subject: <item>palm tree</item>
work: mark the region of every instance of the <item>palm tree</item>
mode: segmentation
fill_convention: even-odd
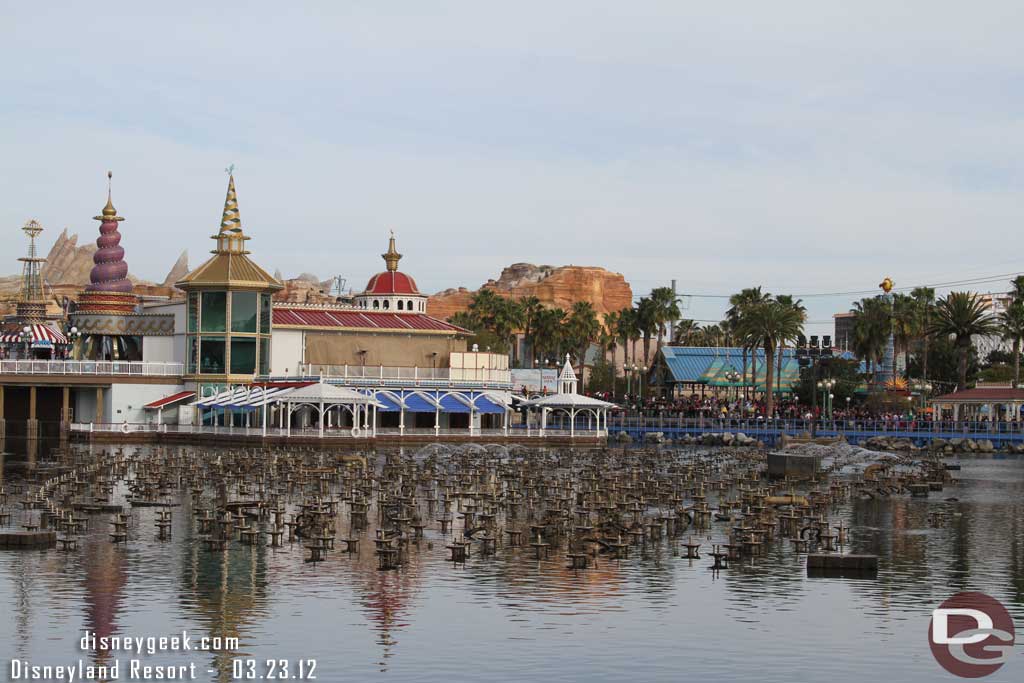
[[[606,350],[612,354],[611,361],[613,372],[613,377],[616,377],[615,366],[615,352],[618,346],[618,327],[620,312],[616,311],[612,311],[604,315],[602,323],[602,344]]]
[[[931,335],[930,330],[930,319],[935,300],[935,289],[928,287],[917,287],[912,290],[910,295],[917,305],[918,309],[918,323],[917,327],[922,344],[922,380],[927,381],[928,377],[929,344]]]
[[[777,300],[768,300],[750,306],[744,314],[744,328],[751,339],[756,340],[756,346],[763,346],[765,355],[765,394],[766,418],[771,419],[774,414],[774,394],[772,390],[775,368],[775,354],[781,343],[788,340],[795,340],[803,328],[802,314],[790,303],[783,303]]]
[[[696,340],[700,338],[701,329],[699,324],[692,320],[688,319],[684,319],[679,321],[676,326],[672,343],[681,346],[692,346]]]
[[[746,288],[735,294],[731,295],[729,300],[730,308],[725,312],[734,336],[741,342],[742,350],[743,382],[746,386],[747,378],[747,355],[756,345],[745,330],[746,316],[752,307],[766,302],[771,299],[771,295],[762,291],[761,287]],[[751,354],[752,373],[756,381],[756,354]]]
[[[601,326],[598,321],[596,312],[590,302],[584,301],[577,301],[573,305],[565,324],[567,341],[578,349],[578,357],[580,365],[579,381],[581,394],[583,390],[585,370],[585,356],[589,345],[599,337]]]
[[[543,359],[552,353],[557,359],[562,346],[563,330],[563,324],[566,313],[560,308],[544,308],[537,315],[534,321],[535,346],[534,352],[538,358]]]
[[[869,377],[869,386],[873,386],[875,373],[883,358],[891,327],[891,309],[881,297],[876,296],[863,299],[853,304],[853,350],[859,357],[867,362]]]
[[[806,320],[806,308],[802,304],[802,299],[796,299],[791,295],[778,295],[775,300],[782,305],[791,307],[797,312],[802,326]],[[776,371],[776,390],[781,396],[781,382],[783,358],[787,339],[780,340]]]
[[[935,319],[932,323],[931,329],[934,334],[952,337],[958,353],[958,390],[966,389],[968,359],[973,336],[985,336],[994,334],[998,328],[994,319],[988,311],[988,307],[976,294],[967,292],[951,292],[936,304]]]
[[[630,357],[630,343],[633,339],[634,331],[636,328],[636,312],[633,307],[621,309],[618,313],[615,332],[618,338],[622,343],[624,351],[624,367],[628,368]]]
[[[645,297],[641,299],[637,307],[637,326],[639,331],[643,337],[643,365],[649,365],[650,359],[650,338],[657,333],[660,325],[659,320],[659,311],[657,303],[653,300]]]
[[[525,342],[529,350],[528,367],[533,368],[536,350],[534,337],[536,330],[536,321],[541,311],[544,310],[544,306],[536,296],[523,297],[519,302],[522,314],[522,324]]]
[[[1024,275],[1017,275],[1011,282],[1011,289],[1009,293],[1011,297],[1014,301],[1024,301]]]
[[[1004,340],[1012,342],[1013,346],[1014,372],[1013,387],[1018,388],[1020,381],[1020,354],[1021,346],[1024,341],[1024,301],[1015,300],[999,315],[999,322],[1001,330],[1001,335]]]
[[[894,295],[893,300],[891,317],[892,331],[895,347],[892,362],[891,372],[894,380],[897,376],[896,367],[896,353],[902,351],[904,355],[904,364],[905,368],[909,367],[909,351],[911,340],[916,336],[917,316],[916,303],[911,296],[899,293]]]
[[[657,325],[656,353],[655,358],[659,354],[663,339],[667,332],[667,324],[680,318],[681,314],[675,292],[669,287],[660,287],[652,290],[650,297],[654,307],[654,315]]]

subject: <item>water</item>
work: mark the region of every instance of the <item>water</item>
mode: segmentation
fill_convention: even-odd
[[[958,590],[981,590],[1004,602],[1020,629],[1024,624],[1024,459],[1000,456],[962,460],[959,485],[925,499],[905,497],[845,503],[831,516],[852,526],[851,552],[878,553],[882,565],[877,579],[807,578],[802,557],[793,553],[788,542],[776,539],[765,556],[713,574],[708,557],[692,562],[674,556],[666,545],[622,560],[599,559],[597,567],[576,573],[565,568],[564,551],[553,551],[550,560],[537,562],[530,548],[501,548],[493,558],[472,555],[465,566],[448,563],[447,538],[430,528],[404,568],[379,572],[369,539],[356,557],[334,550],[323,563],[305,563],[299,545],[277,549],[234,544],[224,553],[203,550],[190,518],[188,501],[174,510],[173,540],[156,541],[154,508],[139,509],[128,546],[114,546],[107,539],[107,516],[96,516],[79,552],[0,551],[0,647],[4,655],[43,664],[98,660],[78,648],[84,631],[126,636],[163,636],[186,630],[195,638],[213,634],[240,638],[235,653],[161,652],[141,658],[148,664],[196,664],[196,680],[232,680],[232,657],[256,660],[261,674],[267,659],[287,659],[293,674],[298,660],[315,659],[317,680],[420,680],[677,681],[684,678],[763,681],[860,680],[874,676],[888,680],[931,681],[948,676],[931,657],[926,638],[931,609]],[[1024,674],[1020,645],[1011,661],[988,680],[1019,681]],[[4,469],[5,485],[23,478],[20,463],[8,457]],[[929,512],[949,512],[951,521],[939,527],[929,523]],[[728,525],[717,522],[710,533],[719,539]]]

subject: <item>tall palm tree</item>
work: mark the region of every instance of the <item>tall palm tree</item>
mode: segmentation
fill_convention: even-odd
[[[620,311],[612,311],[604,315],[602,323],[602,338],[604,341],[603,345],[608,352],[612,354],[611,361],[613,372],[613,377],[616,377],[616,371],[615,352],[618,346],[618,324],[620,315]]]
[[[679,321],[676,326],[672,343],[681,346],[690,346],[694,345],[695,340],[699,339],[701,330],[700,325],[693,320],[688,319],[684,319]]]
[[[752,305],[745,313],[743,326],[750,338],[755,340],[758,345],[763,347],[765,355],[765,395],[766,417],[771,418],[774,414],[774,393],[772,389],[775,369],[775,354],[781,343],[787,340],[795,340],[803,328],[802,316],[791,303],[783,303],[773,299]]]
[[[775,300],[782,305],[792,307],[799,317],[802,326],[806,321],[806,308],[802,304],[802,299],[796,299],[791,295],[778,295]],[[779,346],[779,352],[777,357],[776,380],[776,390],[781,396],[781,381],[784,352],[786,345],[786,339],[781,339]]]
[[[558,308],[543,308],[537,315],[534,321],[535,346],[534,353],[542,360],[550,355],[558,356],[562,345],[562,336],[565,314],[563,310]]]
[[[616,333],[623,346],[624,352],[624,367],[628,368],[630,364],[630,344],[633,339],[634,331],[636,328],[636,312],[634,308],[631,307],[622,309],[618,313],[618,317],[616,321]]]
[[[896,293],[893,298],[891,321],[895,349],[893,355],[891,371],[893,378],[897,378],[896,365],[896,354],[901,351],[904,355],[904,364],[905,368],[909,367],[909,352],[911,341],[916,335],[918,315],[916,303],[910,295]]]
[[[771,299],[771,295],[762,291],[761,286],[746,288],[730,296],[730,307],[726,312],[726,317],[735,336],[742,345],[743,384],[747,383],[748,352],[754,348],[755,344],[753,340],[745,331],[745,318],[752,307],[766,302]],[[751,353],[752,374],[756,381],[756,354]]]
[[[869,386],[874,386],[875,374],[883,358],[891,328],[891,309],[884,299],[876,296],[863,299],[853,304],[853,350],[859,357],[867,362],[869,377]]]
[[[535,296],[528,296],[519,300],[519,303],[522,315],[522,325],[524,340],[529,350],[528,367],[532,368],[534,365],[535,351],[535,324],[538,316],[544,307],[540,300]]]
[[[655,357],[660,353],[663,339],[667,332],[667,324],[680,318],[681,314],[675,292],[669,287],[660,287],[652,290],[650,297],[654,307],[654,317],[657,324],[657,333]]]
[[[1024,301],[1015,299],[999,316],[999,323],[1001,330],[1001,335],[1004,340],[1012,342],[1013,348],[1014,372],[1013,387],[1018,388],[1020,381],[1020,356],[1021,346],[1024,341]]]
[[[643,337],[643,365],[646,366],[650,364],[650,339],[659,331],[659,312],[657,304],[653,299],[642,297],[637,307],[637,326],[639,331]]]
[[[931,328],[934,334],[952,337],[958,353],[958,390],[965,390],[967,383],[967,366],[973,336],[985,336],[994,334],[998,328],[996,321],[989,312],[987,306],[976,294],[967,292],[950,292],[947,296],[939,300],[936,306],[935,315]]]
[[[912,290],[910,295],[916,303],[918,308],[918,331],[922,346],[922,357],[921,361],[922,371],[922,380],[927,381],[928,377],[929,345],[931,335],[930,328],[930,320],[935,301],[935,289],[928,287],[917,287]]]
[[[1011,282],[1011,289],[1009,293],[1011,297],[1014,301],[1024,301],[1024,275],[1017,275]]]
[[[596,312],[589,301],[576,301],[573,306],[565,323],[567,340],[578,350],[578,357],[580,365],[579,381],[581,393],[583,391],[585,370],[585,357],[588,346],[600,336],[601,326],[598,321]]]

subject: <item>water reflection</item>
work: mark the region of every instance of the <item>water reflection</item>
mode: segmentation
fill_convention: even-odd
[[[307,563],[300,543],[278,549],[232,543],[225,551],[209,551],[200,543],[187,494],[175,509],[171,540],[159,541],[154,530],[156,508],[136,509],[127,546],[112,545],[107,537],[109,516],[93,515],[89,535],[76,553],[0,551],[0,609],[10,617],[0,621],[0,641],[11,644],[10,655],[43,661],[78,653],[77,642],[85,628],[106,635],[160,635],[182,629],[201,635],[239,638],[239,651],[187,655],[160,652],[152,662],[197,661],[203,679],[231,681],[233,657],[318,658],[318,680],[364,679],[383,672],[398,680],[467,677],[507,680],[534,677],[599,680],[678,680],[679,675],[772,681],[817,679],[827,667],[841,678],[883,675],[909,681],[933,681],[938,671],[925,646],[928,613],[957,589],[982,590],[1003,601],[1018,621],[1024,616],[1024,463],[1019,458],[963,459],[962,484],[922,500],[903,496],[842,502],[829,516],[852,527],[849,551],[878,554],[883,562],[877,580],[806,578],[802,557],[784,539],[775,539],[764,555],[713,574],[707,557],[692,562],[680,557],[676,543],[649,541],[622,560],[599,557],[595,566],[582,572],[567,569],[562,550],[538,561],[530,548],[501,547],[493,557],[471,556],[465,566],[450,564],[445,546],[451,538],[429,527],[422,541],[410,545],[408,562],[397,571],[378,571],[370,531],[353,531],[347,514],[336,520],[339,537],[358,532],[363,540],[358,555],[335,550],[321,563]],[[2,473],[4,485],[32,481],[60,463],[45,454],[34,471],[25,457],[6,456]],[[700,537],[704,552],[728,534],[728,523],[716,523]],[[990,680],[1014,680],[1022,671],[1015,661]],[[27,518],[24,511],[12,510],[13,526]],[[96,654],[92,662],[102,665],[110,655]],[[128,492],[121,487],[114,496],[121,502]]]

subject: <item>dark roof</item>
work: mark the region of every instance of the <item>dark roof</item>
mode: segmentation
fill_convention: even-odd
[[[953,392],[932,398],[932,402],[954,403],[981,402],[1024,401],[1024,389],[1016,389],[1004,387],[982,387]]]
[[[410,313],[367,311],[353,308],[349,309],[311,308],[277,306],[273,307],[273,323],[275,327],[291,327],[325,329],[331,328],[370,331],[435,332],[461,334],[472,334],[472,332],[452,324],[421,313]]]

